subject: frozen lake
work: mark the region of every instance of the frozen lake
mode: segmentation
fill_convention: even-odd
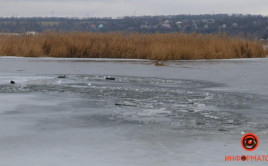
[[[0,57],[0,165],[7,166],[27,165],[38,166],[48,166],[52,165],[67,166],[82,166],[86,165],[101,166],[159,166],[168,165],[172,166],[183,165],[191,166],[202,165],[265,165],[265,163],[239,162],[225,162],[225,155],[259,155],[268,154],[268,59],[201,60],[195,61],[177,61],[167,62],[165,66],[155,66],[154,62],[145,60],[93,59],[32,58],[22,58]],[[247,152],[239,145],[243,133],[252,132],[259,136],[260,144],[255,152]],[[59,75],[66,75],[66,78],[58,78]],[[10,84],[11,79],[15,81],[15,85]],[[111,76],[116,80],[106,80]]]

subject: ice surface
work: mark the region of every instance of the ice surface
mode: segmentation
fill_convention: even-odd
[[[267,75],[268,59],[179,61],[167,62],[167,66],[156,67],[152,61],[142,61],[102,59],[22,58],[1,57],[0,62],[0,165],[10,166],[19,165],[36,165],[40,166],[59,165],[69,166],[98,165],[104,166],[111,165],[121,166],[152,165],[191,165],[251,165],[256,163],[245,163],[241,162],[225,163],[225,155],[267,154],[268,147],[267,130],[268,125],[267,116],[268,101]],[[240,144],[242,133],[253,132],[259,136],[261,146],[255,151],[250,153],[243,150]],[[116,80],[105,80],[106,76],[112,76]],[[67,78],[57,78],[61,74],[66,74]],[[13,85],[9,84],[10,80],[14,80],[17,84]]]
[[[1,111],[0,113],[2,113],[10,111],[18,111],[20,106],[26,105],[29,104],[32,106],[55,106],[57,105],[57,101],[51,101],[47,102],[44,100],[35,100],[33,103],[33,99],[36,98],[36,95],[30,94],[21,95],[15,94],[6,94],[0,93],[0,102],[1,100],[0,111]]]

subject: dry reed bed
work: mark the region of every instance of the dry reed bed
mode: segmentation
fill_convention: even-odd
[[[218,35],[206,34],[208,35],[196,34],[173,33],[165,34],[141,34],[133,33],[129,34],[121,33],[85,33],[79,32],[65,33],[47,32],[36,35],[21,35],[17,36],[5,35],[0,35],[0,55],[5,56],[43,57],[55,57],[108,58],[123,58],[163,60],[197,59],[216,59],[239,58],[245,58],[264,57],[267,55],[267,51],[265,51],[261,42],[253,41],[240,38],[232,38],[225,35],[217,34]]]

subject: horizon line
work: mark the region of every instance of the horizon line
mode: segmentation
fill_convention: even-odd
[[[163,16],[161,17],[178,16],[198,16],[211,15],[209,16],[217,15],[221,15],[236,16],[234,15],[243,16],[257,16],[268,17],[268,15],[260,14],[252,14],[234,13],[220,13],[214,14],[216,13],[211,14],[207,13],[208,14],[166,14],[160,15],[162,14],[156,15],[138,15],[140,16],[134,15],[129,15],[113,17],[103,16],[91,16],[93,17],[87,16],[51,16],[23,16],[21,17],[16,14],[15,14],[11,16],[0,16],[0,18],[58,18],[75,19],[84,19],[97,18],[102,19],[106,18],[113,19],[117,19],[130,17],[134,18],[135,17],[156,17]]]

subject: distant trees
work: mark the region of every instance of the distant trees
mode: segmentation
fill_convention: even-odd
[[[221,14],[211,15],[208,14],[204,15],[185,15],[163,16],[153,16],[131,17],[126,17],[114,19],[110,18],[56,18],[52,17],[44,18],[40,17],[30,18],[0,18],[0,33],[24,33],[28,31],[34,31],[38,32],[47,31],[60,31],[67,32],[71,31],[90,32],[108,32],[123,31],[128,32],[151,33],[157,33],[182,32],[189,33],[193,32],[200,33],[211,33],[224,32],[233,35],[242,35],[246,37],[263,38],[267,38],[268,30],[268,18],[260,15],[233,15]]]

